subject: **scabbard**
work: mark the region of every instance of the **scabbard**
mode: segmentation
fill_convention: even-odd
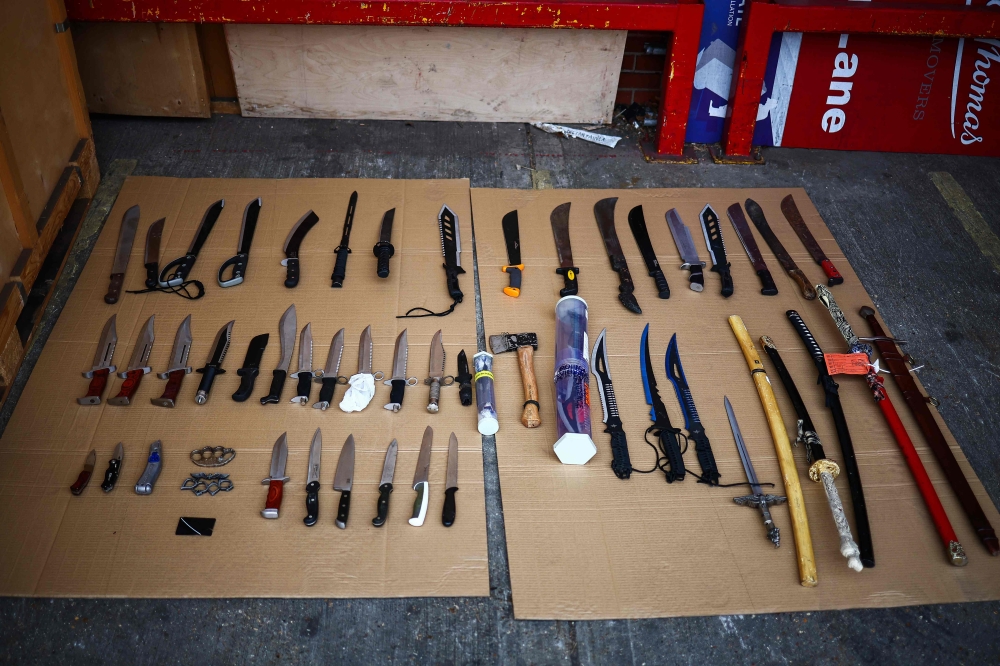
[[[814,587],[818,583],[814,553],[804,498],[789,439],[776,399],[759,356],[741,318],[734,315],[729,317],[729,322],[744,355],[764,409],[772,436],[785,488],[797,554],[800,583],[806,587]]]
[[[868,322],[875,338],[874,343],[892,376],[920,429],[979,538],[992,556],[1000,555],[1000,542],[944,436],[927,405],[927,400],[918,388],[894,342],[887,338],[872,309],[862,307],[861,314]]]

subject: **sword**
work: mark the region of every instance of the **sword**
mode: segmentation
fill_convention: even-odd
[[[774,544],[775,548],[780,547],[780,532],[774,523],[768,507],[772,505],[782,504],[787,501],[787,497],[767,494],[763,492],[747,450],[731,404],[728,397],[724,397],[724,404],[737,448],[751,489],[752,494],[733,498],[734,502],[739,505],[759,509],[762,515],[767,538]]]

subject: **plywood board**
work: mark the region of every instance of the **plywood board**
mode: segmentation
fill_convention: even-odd
[[[74,43],[88,106],[91,112],[130,115],[186,117],[210,117],[210,100],[195,25],[183,23],[90,23],[74,23]]]
[[[803,190],[656,189],[652,190],[472,190],[486,333],[537,331],[540,341],[536,361],[543,426],[526,430],[519,421],[523,396],[515,355],[496,356],[494,370],[501,425],[496,437],[515,617],[569,620],[776,612],[954,602],[1000,598],[1000,560],[990,557],[975,535],[894,385],[888,387],[968,555],[967,568],[951,566],[896,444],[861,376],[840,378],[840,392],[853,435],[871,522],[877,566],[857,574],[847,568],[822,487],[807,480],[803,449],[796,449],[818,566],[819,586],[800,587],[787,506],[771,509],[784,538],[777,551],[765,537],[759,513],[732,503],[747,488],[711,488],[691,478],[668,485],[660,472],[620,480],[612,473],[609,437],[604,433],[596,380],[590,379],[591,412],[597,455],[585,466],[562,466],[551,449],[556,439],[553,387],[554,307],[564,280],[553,272],[558,264],[548,216],[557,205],[571,201],[570,231],[582,298],[588,302],[590,341],[606,327],[612,377],[634,467],[652,469],[655,455],[642,436],[650,424],[639,367],[640,334],[648,321],[658,389],[675,426],[685,423],[665,370],[663,356],[675,331],[684,368],[725,484],[746,481],[723,407],[723,395],[730,397],[759,477],[782,488],[774,448],[754,385],[726,317],[740,314],[755,340],[764,334],[772,337],[803,396],[830,458],[842,460],[835,429],[811,361],[784,312],[798,310],[826,352],[846,352],[846,346],[822,304],[805,301],[758,235],[759,243],[781,293],[766,298],[725,214],[726,207],[749,196],[760,202],[776,233],[811,280],[824,279],[782,216],[778,202],[791,191],[810,229],[847,280],[833,292],[857,331],[868,331],[857,309],[872,302]],[[689,227],[702,259],[708,258],[697,215],[707,202],[720,214],[736,288],[734,296],[723,299],[717,274],[706,271],[704,293],[691,292],[664,215],[675,207]],[[643,315],[630,314],[618,301],[618,279],[610,268],[593,213],[595,202],[617,196],[616,229],[631,270]],[[659,300],[628,226],[627,213],[642,204],[652,242],[671,288],[670,300]],[[507,262],[500,220],[515,208],[519,214],[524,277],[520,299],[501,293],[509,278],[498,268]],[[997,511],[949,433],[949,441],[994,527],[1000,525]],[[766,355],[761,351],[789,433],[795,433],[794,410]],[[852,526],[855,521],[844,474],[837,481]],[[693,450],[684,457],[689,468],[700,472]]]
[[[624,31],[431,27],[246,25],[225,25],[243,114],[249,116],[491,121],[498,122],[610,122],[626,36]]]
[[[440,414],[426,412],[427,386],[409,388],[400,413],[385,411],[389,388],[379,383],[372,403],[361,413],[347,414],[334,407],[324,412],[290,403],[296,380],[287,379],[282,404],[260,406],[279,356],[277,320],[290,303],[296,304],[299,326],[312,322],[315,366],[324,366],[331,338],[342,327],[347,330],[341,375],[356,373],[359,335],[367,324],[373,327],[375,369],[389,372],[396,333],[409,329],[409,375],[425,377],[432,333],[442,327],[450,375],[459,349],[474,350],[476,330],[472,297],[446,319],[395,319],[412,305],[447,306],[436,217],[443,202],[453,207],[461,221],[464,250],[471,256],[471,220],[467,181],[273,180],[199,180],[133,177],[126,181],[95,248],[42,353],[0,443],[0,517],[9,527],[0,545],[0,595],[198,597],[270,596],[291,597],[474,596],[489,594],[481,445],[473,409],[460,406],[457,389],[444,389]],[[116,364],[126,365],[140,326],[155,313],[156,339],[149,363],[163,372],[177,326],[190,313],[194,340],[188,362],[195,369],[204,365],[217,329],[235,318],[232,346],[206,406],[193,402],[200,375],[187,376],[175,410],[150,405],[166,384],[151,374],[144,378],[132,407],[77,406],[89,383],[78,374],[89,368],[102,326],[111,313],[117,313]],[[114,307],[103,302],[122,215],[133,204],[141,205],[141,220],[126,279],[126,289],[143,289],[143,241],[148,225],[165,216],[161,265],[184,253],[207,206],[222,197],[227,203],[190,276],[205,282],[208,295],[194,302],[168,294],[125,294]],[[178,487],[195,468],[188,452],[206,445],[234,447],[238,457],[221,471],[232,474],[234,491],[196,498]],[[224,290],[215,283],[219,266],[235,252],[244,206],[259,195],[264,200],[244,284]],[[425,426],[435,427],[430,476],[430,506],[424,527],[407,525],[414,496],[410,483]],[[272,444],[286,430],[289,438],[288,477],[279,520],[260,517],[268,488],[259,482],[267,475]],[[339,494],[330,488],[341,447],[352,432],[358,444],[349,528],[340,530],[333,526]],[[285,289],[282,244],[291,225],[311,207],[321,219],[301,247],[302,279],[296,290]],[[320,427],[324,443],[319,525],[303,526],[306,466],[311,436]],[[252,399],[241,404],[231,400],[250,338],[261,333],[271,334]],[[460,441],[458,519],[451,529],[441,526],[447,441],[453,430]],[[392,438],[399,439],[399,452],[388,524],[379,530],[371,525],[385,450]],[[351,190],[359,193],[345,288],[331,290],[329,278]],[[377,279],[373,253],[383,212],[396,207],[393,241],[397,248],[388,280]],[[163,440],[164,468],[152,496],[137,496],[132,488],[143,470],[150,441]],[[216,517],[215,534],[208,539],[173,535],[180,516]],[[119,485],[107,495],[98,488],[114,446],[121,440],[126,453]],[[68,491],[91,447],[99,453],[95,478],[81,497]],[[104,397],[118,392],[121,380],[115,378]]]

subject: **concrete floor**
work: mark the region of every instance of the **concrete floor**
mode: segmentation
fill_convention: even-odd
[[[474,187],[531,188],[534,181],[565,188],[804,186],[895,334],[911,342],[908,351],[926,365],[920,376],[995,503],[1000,501],[1000,339],[1000,253],[991,253],[989,236],[973,239],[932,184],[928,172],[951,172],[995,234],[1000,234],[1000,159],[768,149],[764,167],[716,166],[704,157],[698,166],[646,164],[633,137],[612,150],[545,134],[520,124],[423,123],[253,119],[219,115],[210,120],[93,118],[101,172],[107,174],[114,160],[136,160],[133,174],[190,177],[259,177],[470,178]],[[525,622],[513,621],[501,499],[493,442],[484,445],[492,596],[482,599],[277,600],[100,600],[0,599],[0,660],[24,663],[270,663],[312,661],[368,664],[382,662],[576,664],[915,663],[994,663],[1000,660],[1000,602],[861,611],[596,622]],[[81,235],[42,325],[50,329],[97,234],[93,219]],[[18,378],[22,386],[45,339],[43,334]],[[0,416],[3,428],[20,390],[17,386]],[[979,557],[980,544],[965,544]]]

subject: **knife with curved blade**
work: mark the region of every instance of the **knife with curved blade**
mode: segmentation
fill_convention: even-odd
[[[231,340],[231,335],[235,320],[231,320],[219,330],[212,346],[210,356],[205,366],[196,370],[203,375],[198,388],[195,401],[201,406],[207,402],[215,377],[226,372],[221,366],[227,353]]]
[[[844,279],[823,251],[807,226],[798,209],[791,194],[789,194],[781,202],[780,207],[786,219],[816,263],[821,266],[828,279],[828,286],[832,287],[843,283]]]
[[[185,255],[168,263],[160,270],[159,283],[160,288],[171,287],[177,287],[184,283],[195,263],[197,256],[215,225],[225,205],[225,200],[221,199],[209,206],[205,213],[192,241]]]
[[[805,275],[799,268],[770,228],[763,211],[759,204],[753,200],[748,198],[744,203],[747,213],[768,245],[782,267],[786,272],[799,286],[805,300],[816,300],[816,292]]]
[[[258,197],[248,203],[244,210],[243,221],[238,242],[237,254],[223,263],[219,270],[218,282],[221,287],[229,287],[237,285],[243,282],[253,238],[262,205],[262,199]],[[229,279],[223,279],[224,272],[229,267],[233,268]]]
[[[320,219],[311,209],[292,226],[282,248],[286,258],[281,261],[281,265],[286,267],[286,278],[284,285],[289,288],[293,288],[298,285],[300,277],[299,254],[300,245],[308,232]]]
[[[618,198],[612,197],[599,200],[594,207],[594,213],[611,265],[612,270],[618,273],[620,282],[618,298],[625,308],[631,312],[641,315],[642,311],[634,295],[634,286],[623,251],[616,233],[614,217],[615,208]]]
[[[116,314],[110,317],[104,325],[94,358],[91,370],[82,373],[85,378],[91,379],[86,396],[77,399],[78,404],[88,406],[100,404],[103,393],[110,375],[115,372],[116,368],[112,363],[117,342],[116,321]]]
[[[140,217],[140,205],[134,205],[125,212],[120,229],[117,248],[112,268],[109,287],[104,299],[107,304],[113,304],[117,302],[120,296]]]
[[[631,209],[628,215],[629,225],[640,252],[649,275],[653,278],[658,292],[658,297],[662,299],[668,299],[670,295],[670,290],[651,243],[643,213],[643,207],[639,205]]]
[[[299,344],[298,369],[290,377],[298,379],[296,395],[289,401],[305,406],[308,402],[310,395],[313,376],[312,368],[313,352],[313,339],[311,331],[311,323],[307,323],[300,333]]]
[[[326,410],[332,402],[337,384],[347,382],[347,378],[339,376],[339,370],[343,354],[345,329],[341,328],[332,340],[328,355],[326,364],[322,372],[317,374],[315,381],[321,384],[321,388],[318,401],[312,405],[314,409]]]
[[[560,290],[560,296],[576,295],[578,291],[577,277],[580,269],[574,265],[569,233],[569,215],[571,203],[565,203],[556,207],[549,216],[560,267],[556,269],[556,273],[564,277],[564,288]]]
[[[704,483],[710,486],[718,486],[720,475],[716,461],[703,425],[700,420],[680,359],[676,332],[672,337],[667,350],[665,361],[667,375],[673,386],[682,410],[689,440],[693,441],[696,453],[702,473],[698,479],[698,483]]]
[[[167,380],[167,384],[161,397],[149,399],[152,405],[173,408],[185,375],[192,372],[192,368],[186,365],[192,342],[192,336],[190,327],[191,315],[189,315],[183,320],[176,333],[168,363],[168,369],[164,372],[158,374],[158,378]]]
[[[591,361],[591,370],[597,380],[603,413],[603,421],[606,427],[605,432],[610,433],[613,458],[611,466],[616,476],[621,479],[628,479],[633,471],[629,454],[626,436],[619,413],[609,368],[605,328],[601,332],[594,345]]]
[[[155,315],[151,315],[147,321],[133,348],[129,363],[124,372],[119,373],[119,376],[125,380],[121,385],[119,394],[106,402],[110,405],[123,406],[131,405],[131,400],[140,385],[143,375],[151,372],[151,368],[146,365],[155,339],[154,328]]]
[[[268,395],[259,399],[262,405],[278,403],[280,398],[289,367],[294,348],[297,326],[295,305],[293,303],[283,314],[279,321],[280,360],[278,366],[273,372],[273,376]]]

